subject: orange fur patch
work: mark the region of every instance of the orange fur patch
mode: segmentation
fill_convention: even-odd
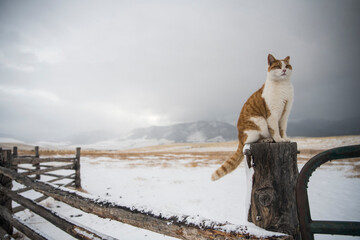
[[[262,95],[264,87],[264,84],[261,88],[252,95],[250,97],[244,105],[241,111],[237,126],[239,134],[239,141],[244,145],[247,138],[247,135],[243,133],[247,130],[260,130],[258,126],[252,121],[251,120],[252,117],[263,117],[266,119],[270,116],[270,112],[268,108]]]
[[[282,64],[280,60],[277,60],[273,62],[268,68],[268,72],[270,72],[272,70],[276,69],[280,69],[282,68]]]

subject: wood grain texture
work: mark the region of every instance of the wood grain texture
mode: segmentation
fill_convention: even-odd
[[[12,158],[11,154],[11,150],[4,150],[0,149],[0,166],[9,168],[11,163],[11,158]],[[3,206],[10,211],[12,211],[12,202],[11,198],[10,198],[4,194],[0,193],[0,205]],[[0,218],[0,227],[4,229],[7,233],[11,235],[13,232],[13,228],[11,224],[5,218],[1,217]],[[0,183],[4,188],[11,189],[12,187],[12,179],[4,174],[0,174]]]
[[[250,151],[254,166],[253,184],[251,194],[251,205],[249,211],[248,220],[254,223],[258,226],[267,230],[285,233],[291,235],[296,239],[299,235],[299,225],[297,215],[295,192],[296,181],[299,173],[297,165],[297,143],[255,143],[250,145]]]

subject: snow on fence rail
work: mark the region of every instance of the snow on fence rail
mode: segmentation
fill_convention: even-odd
[[[28,236],[32,239],[48,239],[15,217],[11,211],[11,201],[13,200],[35,212],[62,230],[79,239],[113,239],[112,237],[106,236],[89,229],[59,215],[29,199],[22,197],[15,191],[11,190],[13,180],[29,188],[41,193],[45,196],[50,197],[86,212],[91,213],[103,218],[108,218],[137,227],[173,237],[183,239],[292,239],[292,237],[284,234],[275,234],[269,237],[258,237],[250,233],[246,226],[232,224],[227,222],[222,223],[202,218],[198,216],[174,215],[167,213],[158,213],[145,208],[133,206],[126,206],[95,197],[87,194],[49,183],[30,178],[9,168],[12,156],[10,150],[5,150],[1,156],[0,177],[1,182],[0,189],[0,202],[4,207],[0,207],[0,225],[6,232],[11,234],[13,226]]]

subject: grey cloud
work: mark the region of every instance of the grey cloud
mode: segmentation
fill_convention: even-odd
[[[40,1],[18,4],[12,1],[2,1],[0,9],[0,86],[7,89],[24,89],[29,92],[40,91],[51,93],[59,99],[57,103],[9,95],[1,97],[0,111],[5,114],[0,117],[1,126],[14,126],[0,128],[1,133],[17,132],[31,136],[35,132],[47,132],[53,136],[71,134],[75,131],[97,130],[102,129],[124,132],[136,127],[145,127],[149,125],[201,120],[224,120],[234,123],[246,99],[263,84],[266,76],[267,54],[271,53],[280,58],[290,55],[294,71],[295,102],[290,119],[318,118],[341,119],[360,115],[357,109],[359,83],[357,70],[359,51],[359,4],[355,1],[300,2],[294,1],[263,2],[223,1],[114,1],[106,2],[84,1],[64,1],[58,2]],[[26,121],[18,119],[25,111],[27,115]]]

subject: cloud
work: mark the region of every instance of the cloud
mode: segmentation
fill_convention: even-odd
[[[52,48],[42,48],[38,49],[29,47],[21,46],[19,50],[23,53],[32,54],[34,57],[36,61],[35,63],[49,64],[58,64],[64,61],[64,57],[61,50]]]
[[[152,0],[148,1],[120,1],[101,3],[95,1],[59,2],[34,1],[20,4],[12,1],[4,2],[0,8],[0,92],[1,110],[9,114],[0,116],[1,126],[12,124],[15,130],[24,125],[22,135],[26,130],[30,136],[30,130],[50,132],[54,135],[69,135],[77,131],[96,130],[104,128],[116,131],[129,131],[133,128],[199,120],[222,120],[235,123],[245,100],[264,83],[266,75],[267,53],[271,53],[280,58],[290,55],[294,69],[293,80],[295,91],[295,102],[290,118],[298,119],[309,118],[324,118],[333,119],[349,117],[360,114],[355,103],[360,101],[358,92],[359,86],[357,68],[360,49],[358,40],[359,4],[353,1],[331,1],[327,4],[312,2],[247,2],[227,0],[223,1],[174,1],[168,2]],[[27,117],[19,120],[26,111]]]
[[[55,103],[56,103],[60,102],[60,98],[56,95],[55,94],[45,90],[35,89],[14,88],[5,87],[0,85],[0,91],[4,93],[2,94],[7,94],[13,96],[11,97],[21,98],[25,97],[26,98],[31,98],[29,99],[23,99],[26,101],[30,101],[35,98],[36,99],[45,101],[49,101]]]
[[[5,68],[17,71],[26,72],[30,72],[34,71],[33,60],[34,62],[34,58],[35,57],[30,54],[25,53],[14,47],[10,47],[2,50],[0,47],[0,66],[2,66]]]

